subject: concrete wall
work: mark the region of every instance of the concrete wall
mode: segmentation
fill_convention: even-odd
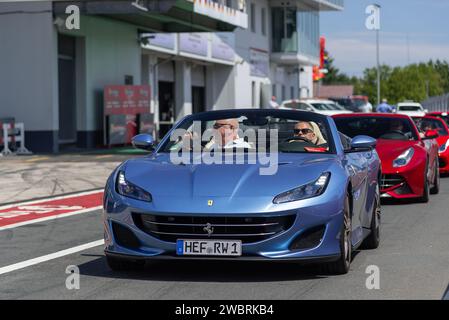
[[[141,84],[141,50],[140,45],[137,40],[137,27],[129,24],[106,18],[89,16],[82,16],[80,30],[72,31],[60,30],[61,33],[81,37],[85,39],[85,50],[86,72],[84,82],[78,82],[77,86],[85,86],[87,94],[78,97],[84,99],[79,102],[78,108],[85,110],[83,118],[78,121],[78,130],[85,131],[91,131],[102,130],[102,108],[103,104],[102,95],[103,89],[105,85],[117,85],[124,84],[125,79],[125,75],[133,76],[134,84]]]
[[[18,10],[17,4],[5,3],[0,3],[0,68],[0,117],[15,117],[16,121],[25,123],[26,130],[36,133],[31,136],[27,135],[28,142],[32,143],[34,139],[38,140],[44,135],[48,138],[40,143],[42,147],[52,147],[54,141],[57,137],[58,123],[57,56],[57,35],[53,27],[52,6],[50,2],[37,2],[35,3],[20,3],[20,9],[25,13],[11,13]]]
[[[256,28],[254,33],[251,29],[250,22],[248,29],[237,29],[235,32],[236,53],[238,62],[235,68],[235,105],[239,108],[250,108],[254,107],[258,108],[260,105],[265,106],[269,101],[260,101],[260,93],[264,85],[270,85],[271,81],[269,77],[255,77],[250,75],[250,49],[253,48],[270,52],[270,41],[271,19],[268,1],[264,0],[258,1],[247,1],[247,11],[249,15],[249,23],[250,21],[250,4],[254,2],[256,15],[255,24]],[[266,35],[262,34],[261,10],[264,7],[266,11]],[[252,102],[252,86],[253,81],[255,86],[255,98]]]

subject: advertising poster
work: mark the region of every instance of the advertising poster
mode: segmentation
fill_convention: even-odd
[[[119,114],[131,114],[135,115],[141,113],[150,113],[150,105],[151,91],[149,86],[143,85],[138,86],[114,85],[104,87],[104,115]]]
[[[268,52],[262,50],[256,49],[250,49],[250,65],[251,67],[250,72],[251,76],[262,77],[268,77],[269,75],[269,57]]]

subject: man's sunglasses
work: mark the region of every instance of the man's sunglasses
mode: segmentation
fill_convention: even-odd
[[[313,130],[307,128],[305,129],[294,129],[294,133],[297,134],[304,134],[304,135],[306,134],[313,133]]]
[[[230,124],[225,124],[215,123],[213,126],[214,129],[219,129],[223,127],[226,127],[232,130],[233,128],[234,130],[234,126]]]

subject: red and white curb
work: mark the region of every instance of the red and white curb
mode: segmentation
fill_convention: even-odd
[[[103,189],[69,195],[56,197],[34,201],[30,201],[4,206],[0,206],[0,231],[14,228],[30,224],[62,218],[102,209],[103,193]]]

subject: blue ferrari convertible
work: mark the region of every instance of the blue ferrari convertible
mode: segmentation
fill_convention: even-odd
[[[144,265],[146,261],[153,259],[179,260],[190,259],[287,261],[322,264],[326,271],[335,274],[348,273],[353,250],[361,246],[372,249],[379,245],[381,212],[379,199],[380,161],[375,150],[376,140],[366,136],[347,137],[338,131],[332,118],[313,113],[292,110],[236,109],[206,112],[191,115],[181,119],[157,145],[150,134],[142,134],[133,138],[133,146],[149,151],[149,155],[126,161],[117,167],[107,180],[104,196],[105,253],[109,267],[114,270],[123,270]]]

